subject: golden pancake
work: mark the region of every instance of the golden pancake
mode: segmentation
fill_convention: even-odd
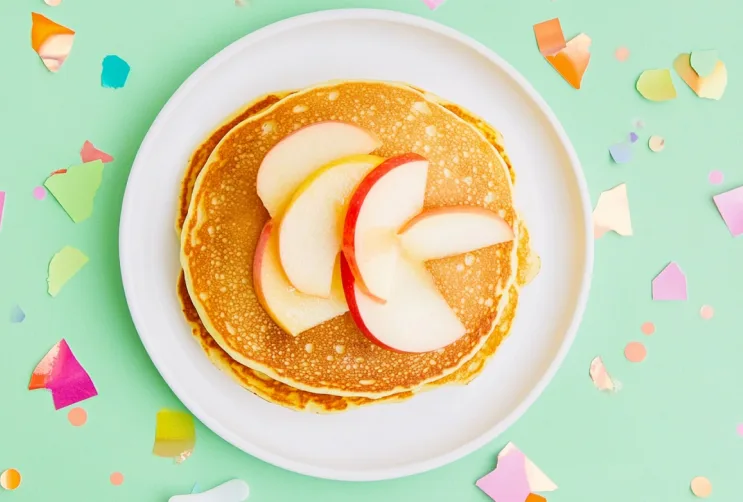
[[[196,183],[182,235],[182,263],[190,296],[201,319],[214,339],[234,360],[300,390],[332,395],[377,398],[413,389],[453,373],[482,347],[498,320],[516,273],[517,240],[460,256],[429,262],[428,267],[440,290],[467,328],[467,335],[444,349],[427,354],[401,354],[378,348],[361,335],[347,314],[296,336],[285,334],[261,308],[249,280],[252,274],[252,256],[259,233],[268,216],[255,191],[255,175],[265,153],[285,135],[305,125],[325,120],[346,120],[368,129],[382,139],[383,145],[375,154],[386,157],[411,151],[425,155],[431,163],[425,200],[427,208],[461,204],[476,205],[498,212],[514,228],[518,222],[511,201],[511,182],[505,162],[480,131],[417,91],[401,85],[373,82],[349,82],[324,85],[292,94],[258,115],[252,116],[227,133],[211,155]]]

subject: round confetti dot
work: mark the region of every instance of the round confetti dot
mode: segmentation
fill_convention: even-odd
[[[627,60],[629,58],[630,52],[626,47],[620,47],[615,50],[615,56],[618,61],[623,62]]]
[[[124,475],[118,472],[114,472],[110,477],[110,481],[112,485],[118,486],[124,483]]]
[[[646,322],[642,324],[641,329],[642,333],[646,335],[652,335],[655,331],[655,327],[653,323],[651,322]]]
[[[38,186],[34,188],[33,193],[34,198],[38,200],[43,200],[46,196],[47,192],[45,188],[41,186]]]
[[[0,474],[0,485],[3,489],[12,491],[16,489],[20,486],[22,479],[21,475],[19,471],[11,468],[4,471]]]
[[[715,170],[714,170],[709,173],[708,179],[711,184],[715,184],[715,185],[723,183],[724,179],[724,175],[721,171]]]
[[[82,408],[77,407],[70,410],[68,414],[68,419],[71,424],[76,427],[83,426],[87,421],[87,414],[86,410]]]
[[[710,496],[712,492],[712,485],[710,481],[705,477],[699,476],[692,479],[690,487],[693,494],[697,497],[702,498],[706,498]]]
[[[654,152],[659,152],[663,150],[665,146],[665,141],[663,137],[657,136],[651,136],[648,143],[650,150]]]
[[[700,315],[702,318],[707,320],[712,318],[714,315],[714,310],[713,306],[705,305],[701,307],[700,311]]]
[[[638,342],[631,342],[626,345],[624,352],[625,356],[630,362],[637,363],[641,362],[645,359],[647,351],[645,347],[642,343]]]

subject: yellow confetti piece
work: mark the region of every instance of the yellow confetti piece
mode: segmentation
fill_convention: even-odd
[[[633,233],[626,184],[621,184],[609,190],[603,191],[600,195],[593,213],[594,229],[594,236],[596,240],[609,231],[613,231],[622,236],[631,236]]]
[[[655,152],[659,152],[663,150],[665,146],[665,141],[662,137],[653,135],[649,138],[648,145],[651,151]]]
[[[157,414],[157,418],[155,440],[153,451],[155,455],[163,457],[180,459],[181,462],[190,456],[195,444],[195,428],[192,416],[190,414],[174,410],[162,409]]]
[[[65,246],[61,251],[54,255],[49,265],[47,283],[48,281],[48,292],[50,296],[56,297],[67,282],[71,279],[86,265],[89,260],[87,256],[79,250],[70,246]]]
[[[645,70],[640,76],[636,84],[637,91],[645,98],[651,101],[665,101],[677,98],[676,90],[672,82],[670,70],[666,69],[655,69],[653,70]]]
[[[674,68],[679,75],[685,82],[698,96],[702,98],[718,100],[722,98],[727,86],[727,70],[724,63],[718,59],[713,72],[708,77],[700,77],[691,66],[690,61],[691,56],[687,53],[683,53],[678,56],[674,62]]]
[[[0,474],[0,485],[3,489],[11,491],[16,490],[20,486],[22,479],[21,475],[19,471],[11,468],[4,471]]]

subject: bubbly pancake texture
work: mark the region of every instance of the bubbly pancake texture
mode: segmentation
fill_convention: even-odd
[[[410,87],[381,83],[349,82],[316,87],[288,96],[264,112],[249,118],[230,131],[215,149],[197,181],[182,236],[182,261],[189,292],[199,316],[213,338],[235,361],[300,390],[333,395],[378,398],[416,388],[454,372],[482,347],[501,313],[516,270],[517,240],[457,257],[431,262],[427,265],[444,296],[468,329],[467,335],[445,349],[429,354],[398,354],[377,347],[360,334],[347,314],[295,337],[289,336],[276,326],[260,306],[251,285],[252,259],[258,235],[268,216],[256,194],[255,177],[262,158],[282,137],[304,125],[325,120],[347,120],[378,134],[384,145],[374,154],[387,157],[413,151],[431,160],[426,197],[426,208],[460,204],[478,205],[498,212],[512,226],[518,222],[511,202],[511,179],[504,161],[482,133]]]

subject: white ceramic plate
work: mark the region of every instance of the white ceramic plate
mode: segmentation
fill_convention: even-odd
[[[482,45],[453,30],[423,19],[394,12],[373,10],[337,10],[301,16],[271,25],[239,40],[208,61],[182,85],[155,120],[138,153],[126,188],[120,230],[120,253],[123,282],[133,319],[150,357],[172,390],[206,426],[245,452],[283,468],[313,476],[346,480],[379,480],[418,473],[449,463],[479,448],[505,430],[533,403],[554,375],[574,339],[586,299],[592,267],[592,241],[589,198],[576,153],[553,113],[531,86],[506,62]],[[179,270],[178,247],[173,229],[178,188],[190,153],[213,128],[248,101],[270,91],[300,87],[327,80],[356,78],[404,81],[426,89],[475,111],[501,130],[518,175],[517,205],[529,223],[535,245],[542,258],[542,272],[524,292],[514,330],[481,376],[467,388],[445,388],[419,396],[403,404],[375,406],[338,415],[324,416],[292,412],[251,395],[213,367],[191,335],[173,291]]]

